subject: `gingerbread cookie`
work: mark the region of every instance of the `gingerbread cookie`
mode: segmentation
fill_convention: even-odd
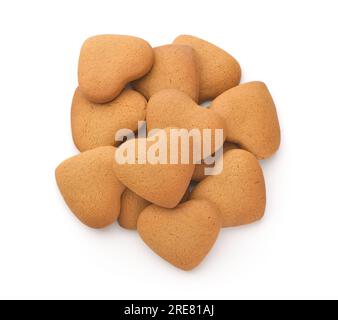
[[[153,64],[154,57],[152,48],[147,42],[137,37],[117,35],[101,35],[92,37],[85,41],[81,50],[78,68],[78,77],[79,87],[88,100],[98,103],[105,103],[111,101],[118,96],[129,82],[140,78],[149,72]]]
[[[196,52],[196,58],[200,73],[200,90],[199,97],[200,101],[212,100],[225,91],[239,84],[241,77],[241,68],[238,62],[229,54],[220,48],[206,41],[193,36],[185,35],[181,35],[174,40],[173,44],[187,45],[191,46]]]
[[[135,89],[140,92],[148,99],[156,93],[164,89],[177,89],[185,93],[197,102],[199,94],[199,74],[195,58],[195,53],[192,47],[180,45],[166,45],[154,49],[155,58],[153,67],[150,73],[143,78],[135,82],[134,85]]]
[[[83,153],[67,160],[60,164],[56,170],[56,180],[61,193],[65,201],[71,210],[77,217],[81,221],[88,226],[94,228],[103,228],[113,223],[117,219],[120,212],[120,198],[125,188],[116,177],[113,168],[113,164],[115,157],[115,147],[101,147]]]
[[[81,91],[77,89],[73,99],[71,116],[73,140],[78,149],[82,152],[91,149],[102,146],[116,146],[121,143],[115,140],[116,133],[121,129],[129,129],[135,132],[138,128],[138,121],[145,121],[147,103],[144,97],[136,91],[130,89],[124,90],[114,101],[104,104],[98,104],[88,101]]]
[[[191,195],[191,199],[205,199],[215,204],[218,208],[221,214],[222,222],[223,227],[232,227],[252,223],[262,218],[265,210],[266,200],[265,182],[262,170],[256,158],[250,153],[246,151],[237,149],[239,150],[231,150],[225,153],[223,159],[223,170],[221,174],[217,175],[212,175],[206,178],[196,186]]]
[[[188,187],[195,167],[192,162],[185,163],[181,161],[181,152],[180,143],[178,146],[178,163],[171,163],[170,159],[171,147],[170,128],[160,131],[167,141],[161,143],[155,136],[146,138],[140,138],[128,141],[119,147],[117,151],[118,158],[114,165],[115,172],[118,179],[131,190],[141,197],[148,201],[163,207],[172,208],[176,206],[180,202]],[[165,161],[160,162],[161,159],[156,159],[159,149],[166,150]],[[134,149],[134,154],[136,158],[134,162],[127,160],[125,154]],[[155,159],[150,160],[148,156],[151,152]],[[139,149],[145,157],[139,158]],[[191,157],[192,146],[191,145],[189,152]]]
[[[221,220],[217,208],[210,202],[203,200],[192,200],[180,205],[174,209],[167,209],[152,205],[146,208],[141,214],[138,220],[137,228],[140,235],[144,241],[153,251],[173,265],[184,270],[190,270],[199,265],[209,252],[213,246],[218,236],[221,226]]]
[[[252,82],[240,85],[227,91],[215,99],[211,105],[210,109],[216,112],[225,119],[228,132],[227,140],[237,144],[242,148],[251,152],[259,159],[266,159],[275,153],[279,148],[281,139],[280,128],[276,108],[268,89],[264,83],[260,82]]]

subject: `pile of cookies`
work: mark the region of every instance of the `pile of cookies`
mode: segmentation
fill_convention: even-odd
[[[184,270],[191,270],[201,263],[213,246],[222,228],[238,226],[255,222],[263,217],[266,204],[266,193],[263,173],[258,160],[265,159],[273,155],[280,146],[280,127],[274,102],[265,84],[261,82],[241,83],[241,66],[231,55],[213,44],[193,36],[183,35],[175,39],[172,44],[153,48],[144,40],[132,36],[110,35],[99,35],[86,40],[81,50],[78,69],[78,87],[75,92],[72,105],[71,120],[73,140],[80,154],[61,163],[56,170],[57,184],[66,203],[81,222],[92,228],[104,228],[117,221],[124,228],[137,230],[144,242],[157,254],[175,266]],[[136,132],[140,121],[146,121],[148,130],[159,128],[169,136],[170,128],[223,130],[223,168],[220,174],[207,176],[205,169],[211,165],[203,162],[199,164],[189,163],[168,164],[141,162],[121,164],[115,160],[117,152],[132,142],[137,147],[142,144],[151,149],[152,143],[149,136],[120,141],[115,135],[123,128]],[[212,101],[207,108],[200,105],[207,101]]]

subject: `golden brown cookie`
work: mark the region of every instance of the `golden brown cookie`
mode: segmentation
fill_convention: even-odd
[[[196,163],[195,168],[192,178],[193,181],[198,182],[202,181],[203,179],[207,177],[207,176],[205,173],[205,169],[208,168],[212,168],[216,165],[214,164],[209,165],[205,164],[202,160],[202,162],[201,164],[197,164]],[[223,154],[228,151],[234,149],[238,149],[238,146],[234,144],[226,142],[225,143],[223,147]]]
[[[213,99],[225,91],[239,84],[241,77],[241,69],[239,63],[229,54],[220,48],[206,41],[190,35],[181,35],[174,40],[173,44],[187,45],[191,46],[196,52],[196,58],[200,73],[200,90],[199,97],[200,101],[211,100]]]
[[[216,151],[215,144],[215,131],[218,129],[223,131],[223,138],[222,145],[226,138],[226,125],[224,119],[216,113],[206,108],[201,107],[185,93],[175,89],[166,89],[168,90],[163,90],[153,95],[148,102],[146,119],[148,130],[170,127],[184,128],[189,130],[198,129],[203,138],[203,129],[211,129],[211,142],[209,152],[205,149],[206,155],[205,157],[202,149],[198,159],[202,159],[208,157]]]
[[[92,37],[85,41],[81,50],[78,69],[78,75],[79,87],[88,100],[98,103],[105,103],[111,101],[118,96],[129,82],[140,78],[150,71],[154,61],[153,51],[150,45],[142,39],[130,36],[114,35],[101,35]]]
[[[201,181],[192,192],[191,199],[205,199],[215,204],[219,209],[221,214],[223,227],[232,227],[252,223],[262,218],[264,214],[266,202],[266,197],[265,184],[262,170],[256,158],[250,153],[246,151],[237,149],[239,150],[231,150],[225,153],[223,159],[223,170],[220,175],[210,176]]]
[[[142,198],[132,191],[128,189],[126,189],[122,196],[121,201],[121,212],[118,221],[121,227],[132,230],[137,230],[137,221],[140,213],[148,206],[152,204],[150,202]]]
[[[173,265],[179,268],[187,271],[192,269],[199,265],[209,252],[213,246],[218,236],[221,226],[221,221],[218,210],[214,205],[207,201],[201,200],[192,200],[180,205],[174,209],[166,209],[153,205],[146,208],[141,214],[139,218],[137,227],[140,235],[143,240],[153,251]]]
[[[185,164],[180,161],[176,164],[170,163],[170,135],[169,133],[170,127],[165,130],[160,130],[166,138],[166,142],[160,144],[162,149],[167,150],[167,155],[164,160],[168,164],[159,163],[155,161],[151,160],[147,157],[142,158],[138,157],[134,163],[120,163],[123,161],[116,161],[114,165],[115,173],[119,180],[131,190],[141,197],[157,205],[168,208],[173,208],[178,204],[184,195],[189,185],[194,169],[192,162]],[[158,139],[154,139],[154,137],[142,138],[127,141],[119,147],[117,154],[120,159],[127,159],[128,150],[134,150],[135,155],[139,155],[139,149],[145,148],[145,154],[157,154],[158,148]],[[179,143],[178,159],[181,159],[181,149]],[[192,148],[189,149],[190,155]]]
[[[120,212],[120,198],[125,188],[116,177],[113,170],[113,166],[115,151],[115,147],[102,147],[85,152],[69,159],[60,164],[56,170],[56,180],[61,193],[65,201],[71,210],[77,217],[81,221],[88,226],[94,228],[103,228],[113,223],[117,218]]]
[[[227,130],[228,135],[226,140],[236,143],[242,148],[251,152],[259,159],[264,159],[269,157],[275,153],[279,148],[281,139],[279,122],[275,105],[267,87],[263,82],[251,82],[240,85],[227,91],[215,99],[211,105],[210,109],[216,112],[226,120]]]
[[[199,75],[196,63],[194,50],[190,46],[174,45],[166,45],[154,49],[155,58],[153,67],[150,73],[143,78],[135,82],[134,83],[134,87],[148,99],[154,94],[165,89],[177,89],[185,93],[196,101],[198,100],[199,90]]]
[[[79,89],[77,89],[73,99],[71,116],[72,128],[72,132],[74,143],[81,152],[103,146],[115,146],[119,144],[115,139],[115,134],[121,129],[129,129],[136,132],[138,126],[138,121],[145,121],[147,103],[144,97],[136,91],[129,89],[124,91],[115,99],[111,102],[104,104],[98,104],[88,101]]]

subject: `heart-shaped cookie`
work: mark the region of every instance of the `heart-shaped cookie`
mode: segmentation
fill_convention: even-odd
[[[276,108],[268,89],[264,83],[260,82],[252,82],[240,85],[227,91],[215,99],[211,105],[210,109],[216,112],[226,120],[227,130],[227,140],[237,144],[242,148],[247,150],[254,154],[259,159],[264,159],[269,157],[277,151],[280,145],[281,136],[279,123]]]
[[[192,200],[180,205],[174,209],[166,209],[153,205],[146,208],[141,214],[138,220],[137,228],[140,235],[143,240],[153,251],[173,265],[184,270],[190,270],[199,265],[209,252],[213,246],[218,236],[221,226],[221,221],[218,210],[212,203],[202,200]]]
[[[115,135],[119,129],[129,129],[136,132],[138,126],[138,121],[145,121],[147,101],[141,94],[133,90],[125,90],[115,99],[111,102],[104,104],[98,104],[88,101],[81,91],[77,89],[73,99],[71,117],[73,139],[76,146],[81,152],[103,146],[115,146],[118,144],[115,140]]]
[[[229,227],[247,224],[254,222],[262,218],[264,214],[266,203],[266,198],[265,183],[263,173],[258,161],[252,154],[246,151],[237,149],[228,151],[223,155],[223,170],[221,174],[207,177],[201,182],[197,186],[192,192],[191,199],[205,199],[215,204],[218,208],[221,214],[222,222],[223,227]]]
[[[148,99],[155,93],[165,89],[177,89],[187,94],[196,101],[198,100],[199,92],[199,73],[195,58],[195,52],[191,47],[182,45],[167,45],[155,48],[154,49],[154,54],[155,56],[153,68],[146,76],[134,83],[134,87]]]
[[[100,35],[92,37],[85,41],[81,50],[78,68],[78,77],[79,87],[88,100],[98,103],[105,103],[111,101],[118,96],[128,83],[132,81],[140,78],[150,71],[153,64],[154,57],[152,48],[147,42],[137,37],[117,35]]]
[[[77,217],[81,221],[88,226],[94,228],[103,228],[113,223],[117,218],[120,212],[120,198],[125,188],[116,177],[113,170],[113,164],[115,156],[115,147],[101,147],[83,153],[67,160],[60,164],[56,170],[56,180],[61,193],[65,201],[71,210]]]
[[[202,152],[200,159],[205,158],[216,152],[215,141],[215,131],[218,129],[223,131],[223,139],[220,144],[222,145],[226,138],[226,124],[224,119],[216,113],[206,108],[200,106],[186,94],[178,90],[172,89],[163,90],[153,95],[148,102],[146,119],[148,130],[170,127],[184,128],[190,130],[196,129],[200,130],[202,136],[203,129],[211,129],[211,141],[206,140],[205,142],[211,143],[209,151],[204,156],[203,152],[203,148],[201,148]]]
[[[241,68],[238,62],[229,54],[220,48],[206,41],[190,35],[181,35],[174,40],[173,44],[187,45],[191,46],[196,52],[196,59],[200,74],[200,90],[199,97],[200,101],[212,100],[225,91],[239,84],[241,77]]]
[[[159,130],[159,134],[161,133],[165,136],[165,141],[157,139],[158,135],[152,137],[130,140],[121,145],[117,150],[117,155],[119,159],[114,164],[114,169],[118,179],[131,190],[141,197],[148,201],[163,207],[169,208],[173,208],[180,202],[188,187],[195,167],[193,163],[188,159],[187,163],[181,161],[181,143],[174,151],[178,153],[178,163],[173,163],[170,158],[171,150],[171,146],[170,127],[163,130]],[[147,156],[151,153],[157,157],[157,153],[160,149],[166,151],[164,162],[159,159],[150,160]],[[137,155],[133,164],[129,159],[128,153]],[[192,143],[190,143],[190,150],[188,150],[188,157],[191,157],[192,149]],[[140,160],[139,154],[139,149],[146,156]]]

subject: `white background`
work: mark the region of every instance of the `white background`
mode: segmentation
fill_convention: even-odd
[[[184,298],[217,299],[338,298],[338,207],[337,203],[338,161],[337,151],[338,91],[337,1],[238,1],[173,1],[36,1],[14,1],[0,1],[0,137],[1,141],[0,178],[0,298],[106,298],[117,299]],[[82,42],[89,36],[101,33],[129,34],[145,38],[154,46],[170,43],[179,33],[192,34],[206,39],[224,48],[238,59],[244,71],[243,81],[260,80],[267,82],[277,104],[282,130],[282,145],[279,153],[263,163],[268,191],[268,205],[265,219],[259,223],[235,229],[223,230],[212,252],[200,267],[189,273],[177,270],[153,254],[142,242],[136,232],[125,231],[116,225],[103,231],[93,231],[80,224],[67,209],[57,189],[54,178],[54,169],[61,161],[77,152],[72,143],[69,120],[71,99],[76,85],[77,59]]]

